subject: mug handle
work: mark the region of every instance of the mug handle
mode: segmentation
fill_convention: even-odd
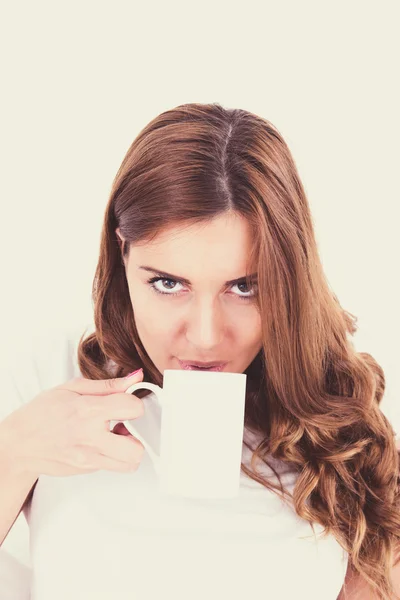
[[[160,464],[161,460],[159,455],[145,438],[139,433],[131,420],[124,420],[123,423],[130,433],[140,441],[148,452],[157,473],[160,474]],[[125,392],[130,394],[137,390],[142,388],[147,389],[151,391],[157,395],[162,396],[163,390],[159,385],[153,384],[149,382],[138,382],[129,387]]]

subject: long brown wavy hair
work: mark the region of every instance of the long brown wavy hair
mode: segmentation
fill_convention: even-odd
[[[296,513],[305,520],[323,525],[325,535],[332,534],[348,554],[351,567],[369,583],[381,600],[390,600],[394,591],[390,572],[400,559],[400,452],[396,449],[395,432],[379,406],[385,390],[385,372],[370,354],[356,351],[349,338],[356,330],[356,317],[344,310],[329,286],[319,258],[308,201],[291,153],[278,130],[268,120],[244,110],[223,108],[220,104],[182,104],[157,116],[135,137],[114,179],[104,218],[99,258],[92,289],[95,332],[79,342],[78,361],[83,376],[92,379],[110,378],[110,360],[118,367],[111,374],[119,378],[142,366],[145,380],[162,385],[163,377],[147,354],[137,332],[123,261],[133,243],[151,241],[160,231],[172,225],[201,223],[231,211],[245,218],[254,232],[250,265],[258,274],[257,307],[261,314],[263,347],[246,371],[247,377],[245,425],[261,434],[261,441],[252,451],[251,469],[242,464],[243,472],[283,498],[289,496],[280,481],[277,486],[257,472],[256,463],[272,457],[296,467],[298,475],[292,499]],[[127,243],[121,246],[115,232],[118,226]]]

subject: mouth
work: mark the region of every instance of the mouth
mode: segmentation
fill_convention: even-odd
[[[178,359],[179,364],[183,370],[209,371],[223,371],[224,367],[229,363],[226,362],[213,362],[215,363],[208,362],[182,361]]]

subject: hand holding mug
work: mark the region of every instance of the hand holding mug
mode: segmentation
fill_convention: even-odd
[[[142,443],[132,436],[117,435],[110,430],[109,424],[112,419],[125,420],[135,420],[144,414],[143,401],[134,395],[126,395],[125,390],[134,383],[140,382],[144,376],[142,369],[129,379],[119,378],[103,380],[92,380],[84,378],[76,378],[56,387],[43,391],[31,400],[9,415],[0,424],[1,455],[6,457],[13,470],[38,475],[66,476],[102,470],[129,472],[136,471],[140,464],[144,451]]]

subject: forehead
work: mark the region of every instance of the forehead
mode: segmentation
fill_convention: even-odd
[[[180,225],[168,228],[157,235],[151,242],[135,244],[131,247],[130,257],[137,266],[145,264],[180,275],[194,278],[196,273],[208,272],[208,277],[219,276],[227,279],[241,276],[245,274],[248,263],[251,246],[251,234],[249,225],[243,217],[229,214],[217,217],[210,221],[194,225]]]

